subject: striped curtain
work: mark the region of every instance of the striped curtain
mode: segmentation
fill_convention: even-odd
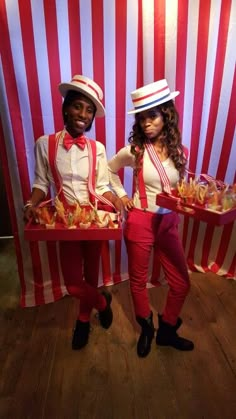
[[[127,115],[127,111],[132,108],[130,92],[144,84],[163,78],[167,79],[171,90],[178,90],[182,93],[176,98],[183,140],[190,152],[189,169],[196,174],[207,173],[228,183],[236,182],[236,137],[235,133],[236,109],[235,47],[236,31],[236,0],[230,0],[18,0],[0,0],[0,105],[1,113],[0,136],[0,152],[7,192],[22,291],[21,303],[23,307],[55,301],[67,293],[61,274],[57,243],[29,243],[24,240],[22,210],[23,203],[29,198],[34,175],[34,141],[44,133],[52,133],[61,129],[63,124],[61,110],[62,99],[58,91],[58,84],[62,81],[69,81],[74,74],[83,74],[93,79],[103,88],[106,117],[95,121],[90,136],[104,143],[109,158],[119,149],[125,145],[133,122],[133,116]],[[184,217],[181,224],[181,235],[190,269],[204,272],[211,271],[225,277],[236,278],[236,223],[216,227]],[[115,283],[127,278],[127,260],[124,242],[104,242],[100,273],[100,285]],[[132,172],[126,168],[121,175],[128,193],[132,192]],[[160,279],[159,267],[155,264],[150,280],[155,286]]]

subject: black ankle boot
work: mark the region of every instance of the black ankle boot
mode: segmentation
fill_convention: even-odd
[[[72,344],[72,348],[73,350],[77,350],[81,349],[88,343],[90,328],[90,323],[88,322],[83,322],[77,319],[75,327],[73,331]]]
[[[176,331],[177,330],[178,330],[180,326],[181,326],[183,321],[182,320],[179,316],[177,319],[176,325],[174,326]]]
[[[109,292],[103,290],[102,295],[105,297],[107,304],[106,308],[102,311],[99,311],[98,316],[100,323],[103,328],[107,329],[111,326],[113,319],[113,313],[111,308],[112,296]]]
[[[149,353],[151,348],[151,344],[154,336],[154,332],[153,317],[153,313],[151,312],[148,318],[144,318],[136,317],[137,322],[138,322],[142,329],[137,345],[137,353],[139,357],[146,357]]]
[[[177,332],[176,331],[180,326],[182,322],[179,321],[182,320],[178,318],[176,325],[173,326],[163,321],[162,316],[158,313],[159,326],[156,337],[156,344],[162,346],[171,346],[175,348],[176,349],[184,351],[189,351],[194,349],[194,345],[193,342],[187,339],[178,336]]]

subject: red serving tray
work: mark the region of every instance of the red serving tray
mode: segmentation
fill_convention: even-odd
[[[183,203],[180,199],[174,195],[169,195],[165,193],[159,193],[156,198],[156,203],[157,205],[174,211],[185,215],[186,216],[192,217],[198,220],[206,222],[210,224],[219,225],[217,226],[227,224],[236,220],[236,208],[231,209],[223,212],[212,210],[196,204],[187,204]]]
[[[25,227],[24,232],[24,236],[25,240],[32,241],[69,241],[92,240],[122,240],[122,228],[120,223],[118,228],[103,228],[91,227],[87,229],[75,228],[77,229],[70,229],[66,228],[63,224],[57,223],[56,224],[55,228],[51,229],[46,228],[45,225],[35,224],[29,222]]]

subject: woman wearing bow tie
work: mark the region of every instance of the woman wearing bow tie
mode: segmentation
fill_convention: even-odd
[[[88,204],[93,197],[107,204],[111,203],[120,212],[122,208],[121,200],[110,191],[105,148],[102,143],[89,140],[84,134],[91,128],[95,116],[100,118],[106,114],[102,103],[103,93],[99,86],[92,80],[84,76],[75,75],[70,83],[63,83],[59,84],[59,90],[64,99],[62,110],[65,129],[53,135],[44,135],[36,141],[35,150],[36,163],[34,180],[31,197],[24,207],[24,219],[36,218],[36,209],[39,204],[44,201],[51,186],[65,206],[72,205],[77,201],[82,205]],[[77,297],[80,301],[80,308],[72,339],[72,349],[80,349],[88,343],[90,327],[90,316],[93,308],[97,309],[101,326],[106,329],[110,327],[113,317],[111,306],[111,294],[107,292],[100,293],[97,289],[101,248],[101,241],[59,241],[61,266],[64,279],[70,294]],[[95,168],[91,168],[91,160],[96,161]]]

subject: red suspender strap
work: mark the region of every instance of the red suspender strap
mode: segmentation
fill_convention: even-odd
[[[148,142],[145,146],[151,160],[158,172],[161,180],[162,186],[164,191],[168,193],[171,193],[170,181],[161,162],[156,153],[154,148],[150,142]],[[146,192],[143,176],[143,166],[142,166],[138,173],[138,186],[141,205],[142,208],[144,209],[148,207]]]
[[[138,172],[137,179],[138,177],[138,182],[139,196],[141,204],[141,207],[144,209],[148,207],[147,198],[144,181],[143,176],[143,165]]]
[[[96,194],[95,189],[95,185],[96,153],[96,142],[87,138],[86,137],[86,142],[88,150],[89,170],[88,183],[89,195],[89,199],[92,204],[96,203],[95,202],[95,198],[100,201],[115,208],[112,203],[102,196]],[[59,174],[57,170],[55,160],[56,162],[56,154],[59,141],[63,132],[62,132],[57,135],[55,134],[49,136],[48,144],[48,148],[49,162],[53,178],[56,186],[57,194],[60,194],[60,198],[65,205],[67,202],[62,189],[62,182]]]
[[[93,192],[95,189],[95,180],[96,160],[96,145],[95,141],[87,139],[86,139],[88,151],[89,167],[88,190],[89,188],[89,200],[94,206],[95,202],[95,196],[91,193],[91,189]],[[91,187],[90,189],[90,185],[91,183]]]
[[[170,182],[168,177],[162,164],[157,154],[156,153],[154,148],[150,141],[145,144],[145,146],[147,151],[152,162],[157,170],[159,174],[162,185],[164,191],[170,194],[171,192]]]
[[[88,183],[88,187],[90,195],[90,202],[94,203],[95,199],[95,198],[99,201],[104,203],[105,204],[110,206],[115,209],[115,206],[108,200],[104,197],[95,193],[95,178],[96,158],[96,142],[92,140],[90,140],[86,138],[86,141],[88,149],[89,169]]]
[[[61,138],[62,132],[59,132],[61,133],[49,135],[48,144],[48,153],[49,163],[54,181],[55,183],[56,190],[58,195],[60,194],[60,198],[63,202],[65,204],[67,202],[64,195],[62,188],[62,184],[60,176],[57,170],[55,161],[56,159],[56,154],[58,146],[59,140]]]

